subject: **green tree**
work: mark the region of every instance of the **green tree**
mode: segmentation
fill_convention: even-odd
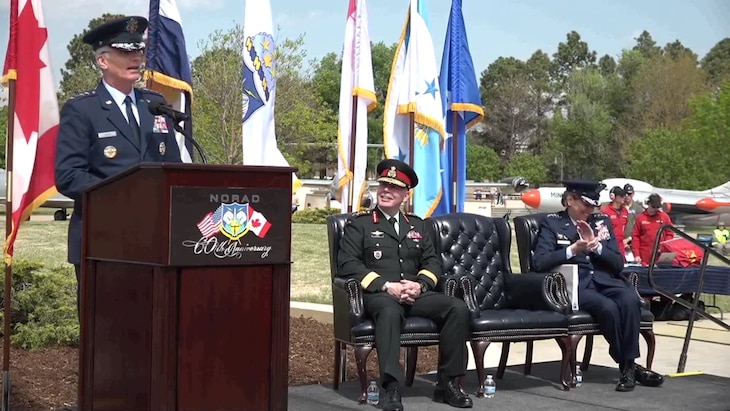
[[[726,82],[717,93],[706,93],[692,99],[690,105],[692,112],[689,118],[678,129],[658,128],[647,131],[644,137],[633,141],[627,153],[627,173],[633,177],[645,180],[655,185],[697,190],[718,185],[727,181],[727,177],[730,173],[730,164],[726,161],[730,153],[730,148],[727,143],[730,137],[730,82]]]
[[[655,56],[642,65],[632,80],[631,88],[633,104],[633,117],[637,120],[633,128],[641,134],[642,130],[666,127],[675,129],[690,113],[688,102],[694,96],[707,91],[704,74],[697,65],[695,56],[686,52],[680,54],[673,58],[669,55],[659,55]]]
[[[550,122],[552,139],[546,148],[547,153],[562,152],[564,160],[564,178],[587,178],[600,179],[617,172],[620,161],[616,161],[617,145],[612,130],[612,119],[607,105],[604,100],[608,83],[596,69],[572,72],[566,84],[566,98],[567,106],[564,110],[557,112]],[[552,161],[552,157],[545,157],[546,160]]]
[[[374,110],[368,114],[368,142],[372,144],[383,144],[383,112],[385,100],[396,44],[389,46],[382,42],[371,44],[371,49],[375,90],[378,104]],[[337,113],[339,109],[339,100],[342,60],[340,55],[330,52],[315,64],[311,81],[314,89],[325,107],[332,113]],[[369,148],[368,153],[368,169],[373,173],[377,164],[383,157],[383,150],[379,148]]]
[[[586,42],[582,41],[579,32],[572,31],[566,35],[566,42],[559,43],[557,52],[553,54],[553,71],[555,79],[560,82],[564,82],[574,70],[591,67],[595,65],[597,55],[596,52],[591,50]]]
[[[707,54],[701,61],[701,67],[707,74],[713,84],[718,85],[729,79],[730,81],[730,36],[718,42]]]
[[[697,63],[697,54],[690,49],[683,45],[679,40],[675,40],[674,42],[666,44],[663,50],[664,55],[672,59],[677,59],[685,57]]]
[[[606,54],[599,59],[598,64],[599,69],[601,74],[605,76],[615,74],[617,69],[617,64],[614,58],[610,55]]]
[[[525,63],[525,70],[527,75],[529,91],[528,104],[528,114],[530,118],[529,122],[532,126],[532,130],[529,137],[529,146],[536,149],[542,146],[548,138],[547,115],[555,109],[554,99],[556,94],[554,85],[551,83],[550,72],[552,64],[548,55],[541,50],[536,50]]]
[[[546,181],[547,175],[547,170],[541,158],[537,156],[527,153],[521,153],[512,157],[512,159],[505,166],[503,174],[507,176],[520,176],[524,177],[532,184],[540,184]]]
[[[299,167],[299,177],[325,176],[337,161],[336,141],[337,135],[337,116],[335,111],[330,110],[319,95],[311,92],[312,86],[312,79],[316,65],[307,61],[307,55],[304,46],[304,36],[301,35],[295,39],[287,39],[277,45],[277,71],[276,132],[279,146],[291,165]]]
[[[109,21],[117,18],[124,17],[123,15],[105,13],[100,17],[92,19],[89,23],[87,28],[80,33],[75,35],[67,46],[69,57],[61,71],[62,76],[59,87],[58,98],[59,106],[62,106],[70,98],[82,92],[95,89],[101,76],[101,72],[96,64],[93,51],[91,47],[83,42],[83,36],[91,30]]]
[[[492,148],[471,144],[467,144],[466,165],[466,179],[479,182],[484,181],[495,181],[500,175],[500,160]]]
[[[242,141],[241,134],[242,100],[241,75],[242,71],[243,27],[238,25],[228,31],[216,30],[198,44],[201,54],[191,62],[191,70],[193,85],[193,95],[194,135],[205,151],[210,163],[223,164],[240,164],[242,160]]]
[[[525,63],[513,57],[500,57],[481,73],[480,83],[481,97],[487,115],[483,120],[482,127],[477,133],[477,141],[481,144],[490,147],[496,152],[507,158],[527,146],[529,132],[533,127],[530,117],[531,110],[530,91],[530,83]]]
[[[644,30],[636,39],[635,37],[636,45],[631,49],[638,52],[645,58],[649,59],[655,57],[661,53],[661,48],[657,46],[651,35],[648,31]]]

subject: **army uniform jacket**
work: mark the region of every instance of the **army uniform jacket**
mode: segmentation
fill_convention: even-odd
[[[563,264],[577,264],[579,273],[579,289],[587,288],[591,281],[607,286],[628,286],[627,282],[620,276],[623,265],[623,258],[619,251],[615,236],[609,218],[604,214],[591,214],[586,220],[593,230],[595,236],[601,238],[602,249],[600,254],[593,252],[579,252],[570,259],[566,259],[566,249],[580,238],[576,226],[565,210],[557,213],[548,215],[541,224],[533,255],[533,266],[537,272],[547,272],[556,267]]]
[[[415,215],[400,213],[399,218],[399,233],[396,235],[395,229],[378,208],[370,212],[356,214],[349,219],[345,227],[338,256],[339,266],[338,277],[355,278],[367,292],[378,292],[386,282],[397,282],[403,279],[425,282],[431,290],[435,287],[441,274],[441,264],[430,238],[426,235],[425,222]]]
[[[59,192],[75,201],[74,209],[69,228],[69,262],[76,264],[81,263],[81,201],[83,192],[92,185],[106,178],[119,173],[141,162],[182,162],[172,121],[162,116],[153,116],[147,107],[154,102],[164,102],[164,98],[158,93],[145,89],[135,89],[135,95],[139,121],[140,141],[136,141],[130,125],[102,82],[100,82],[96,90],[84,93],[69,100],[62,107],[56,148],[55,171],[55,183]]]

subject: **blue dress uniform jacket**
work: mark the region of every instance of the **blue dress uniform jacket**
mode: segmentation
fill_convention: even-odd
[[[425,233],[425,222],[415,215],[401,213],[399,217],[399,234],[395,234],[395,228],[377,208],[371,212],[357,214],[350,219],[345,227],[338,257],[339,267],[338,276],[356,278],[367,292],[378,292],[386,282],[398,282],[402,279],[425,282],[431,290],[435,288],[441,273],[441,263],[430,240]]]
[[[57,140],[55,167],[55,183],[59,192],[75,201],[73,214],[70,221],[68,239],[68,261],[73,264],[81,264],[81,236],[82,208],[81,201],[83,192],[92,185],[106,178],[119,173],[141,162],[182,162],[172,121],[161,116],[155,117],[149,112],[148,105],[153,102],[164,102],[164,98],[158,93],[144,89],[135,89],[136,102],[139,119],[140,141],[135,138],[130,125],[102,82],[100,82],[96,90],[84,93],[66,102],[61,110],[59,130]]]
[[[542,222],[533,254],[533,265],[538,272],[548,272],[553,268],[562,264],[577,264],[579,275],[578,297],[580,309],[588,312],[598,322],[600,330],[610,345],[609,355],[619,364],[631,362],[639,356],[640,299],[628,282],[620,276],[623,265],[623,259],[619,251],[610,220],[605,214],[591,214],[586,221],[601,240],[602,249],[600,255],[594,252],[581,252],[570,259],[566,259],[566,249],[579,239],[577,229],[566,211],[557,213],[548,215]]]
[[[623,259],[619,251],[610,219],[604,214],[591,214],[587,220],[596,235],[603,233],[602,246],[602,251],[600,255],[590,252],[583,252],[579,253],[569,260],[566,259],[566,248],[578,240],[579,236],[575,225],[565,210],[557,213],[548,215],[542,222],[533,255],[533,265],[538,272],[546,272],[555,267],[564,264],[577,264],[579,269],[580,288],[585,289],[592,279],[598,283],[609,286],[628,286],[627,282],[622,279],[619,275],[623,267]]]

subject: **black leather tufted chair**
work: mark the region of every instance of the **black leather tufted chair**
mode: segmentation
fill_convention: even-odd
[[[338,269],[337,256],[346,221],[353,214],[340,214],[327,217],[327,225],[333,298],[334,342],[334,388],[338,390],[340,382],[345,382],[346,373],[347,345],[353,346],[361,391],[359,402],[366,403],[366,391],[369,381],[366,367],[367,359],[374,347],[375,339],[375,329],[373,321],[365,315],[363,305],[363,290],[359,282],[353,279],[344,279],[336,276]],[[406,348],[405,372],[406,376],[406,386],[411,386],[414,379],[419,346],[439,345],[439,328],[434,322],[425,318],[412,316],[407,318],[401,336],[401,346]],[[442,275],[436,289],[453,296],[458,286],[457,279]]]
[[[531,271],[533,250],[536,243],[540,225],[548,213],[539,213],[514,218],[515,230],[521,270],[526,272]],[[592,353],[593,341],[593,336],[600,333],[598,325],[589,313],[582,310],[569,313],[569,333],[571,338],[572,352],[577,355],[577,346],[582,337],[586,336],[585,350],[581,364],[581,369],[586,370],[589,366]],[[640,333],[646,341],[648,346],[647,361],[647,368],[651,369],[655,350],[655,337],[653,329],[654,316],[648,308],[648,303],[638,294],[638,276],[633,272],[628,279],[637,291],[637,296],[642,302]]]
[[[483,396],[485,375],[484,354],[490,342],[503,342],[503,350],[496,377],[502,378],[506,365],[509,343],[515,341],[529,341],[555,338],[563,353],[560,378],[564,389],[568,389],[567,373],[570,359],[567,318],[564,313],[566,308],[557,298],[552,275],[524,275],[512,273],[509,260],[511,241],[511,230],[503,218],[491,218],[473,214],[457,213],[431,217],[429,227],[436,248],[442,259],[444,273],[451,274],[459,280],[462,293],[472,315],[470,341],[475,360],[479,385],[477,396]],[[530,369],[526,363],[526,373]]]

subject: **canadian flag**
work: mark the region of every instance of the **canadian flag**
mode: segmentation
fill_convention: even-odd
[[[249,228],[254,234],[260,238],[264,238],[272,225],[268,221],[264,216],[264,215],[255,210],[249,205],[250,214],[249,223]]]
[[[59,121],[58,104],[55,93],[49,56],[48,35],[43,16],[41,0],[10,0],[10,31],[8,47],[3,74],[2,82],[15,81],[14,99],[9,102],[13,120],[9,128],[12,127],[8,142],[8,147],[12,142],[12,149],[8,153],[8,170],[12,172],[11,188],[12,210],[12,229],[7,238],[4,249],[6,263],[11,265],[15,239],[20,225],[34,210],[57,192],[54,183],[54,164],[56,140]]]

